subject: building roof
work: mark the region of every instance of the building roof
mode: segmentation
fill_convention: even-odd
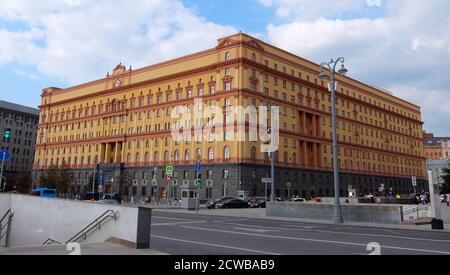
[[[39,111],[38,109],[25,106],[9,102],[0,100],[0,108],[6,109],[14,111],[20,112],[37,116],[39,116]]]
[[[444,142],[450,141],[450,137],[434,137],[432,138],[426,138],[425,141],[425,145],[428,146],[440,146]]]

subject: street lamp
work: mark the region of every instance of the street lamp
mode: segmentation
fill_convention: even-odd
[[[339,161],[338,145],[337,136],[337,125],[336,102],[336,96],[337,82],[335,78],[336,67],[339,62],[341,62],[341,67],[337,72],[342,75],[346,75],[348,71],[344,65],[345,60],[342,56],[336,60],[331,59],[331,61],[322,63],[321,66],[322,70],[319,76],[322,80],[327,78],[326,70],[330,71],[329,84],[329,90],[331,94],[332,100],[332,117],[333,139],[333,163],[334,177],[335,201],[333,215],[333,222],[337,224],[344,223],[341,204],[340,203],[340,194],[339,173],[338,169]]]

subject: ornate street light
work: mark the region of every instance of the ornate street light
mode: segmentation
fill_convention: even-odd
[[[337,136],[337,125],[336,102],[336,96],[337,82],[335,78],[336,67],[339,62],[341,62],[341,67],[337,72],[342,75],[346,75],[348,71],[345,67],[344,63],[345,59],[341,57],[336,60],[331,59],[331,62],[325,62],[321,64],[322,70],[318,77],[324,80],[327,78],[326,70],[330,72],[329,81],[329,90],[331,94],[332,100],[332,117],[333,139],[333,159],[334,181],[334,187],[335,201],[333,215],[333,222],[337,224],[344,223],[344,222],[340,200],[339,167],[339,154]]]

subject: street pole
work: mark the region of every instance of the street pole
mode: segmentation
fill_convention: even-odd
[[[333,214],[333,223],[338,224],[344,223],[341,204],[340,203],[340,194],[339,171],[339,151],[337,137],[337,124],[336,101],[336,89],[337,83],[335,77],[336,66],[340,60],[342,62],[342,66],[338,73],[346,75],[347,71],[344,66],[344,58],[340,57],[335,62],[333,59],[328,63],[321,63],[322,71],[319,78],[323,79],[326,78],[326,73],[325,75],[324,69],[328,69],[330,73],[330,77],[329,90],[331,92],[332,102],[332,110],[333,150],[333,168],[334,180],[335,200]]]
[[[4,150],[2,158],[1,170],[0,175],[0,184],[3,192],[5,191],[6,187],[6,179],[5,181],[5,185],[4,187],[2,182],[3,180],[3,176],[4,162],[6,157],[6,153]]]
[[[93,198],[95,201],[95,180],[96,176],[97,162],[95,162],[94,171],[94,173],[92,185],[92,190]]]

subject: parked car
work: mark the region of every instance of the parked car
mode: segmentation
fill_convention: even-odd
[[[95,201],[99,201],[100,199],[100,193],[96,192],[95,193],[89,192],[85,194],[80,196],[80,200],[83,201],[90,201],[94,200]]]
[[[118,202],[118,204],[121,204],[122,202],[122,198],[119,194],[115,193],[116,194],[106,194],[102,196],[102,200],[114,200]]]
[[[40,188],[36,188],[38,189],[33,189],[31,193],[32,196],[36,196],[48,198],[57,198],[56,189]]]
[[[234,199],[236,198],[233,197],[224,197],[208,202],[207,204],[207,208],[209,209],[213,209],[217,207],[215,206],[219,203],[221,203],[227,200]]]
[[[108,204],[117,205],[121,203],[122,202],[117,201],[119,200],[113,199],[101,199],[103,200],[99,200],[98,203],[101,204]]]
[[[237,208],[249,208],[249,204],[246,201],[238,199],[229,199],[217,204],[216,203],[216,208],[226,209]]]
[[[303,198],[292,198],[288,201],[291,202],[304,202],[307,200]]]
[[[249,207],[252,208],[266,208],[266,199],[262,198],[258,198],[260,199],[255,199],[250,201],[249,203]]]

